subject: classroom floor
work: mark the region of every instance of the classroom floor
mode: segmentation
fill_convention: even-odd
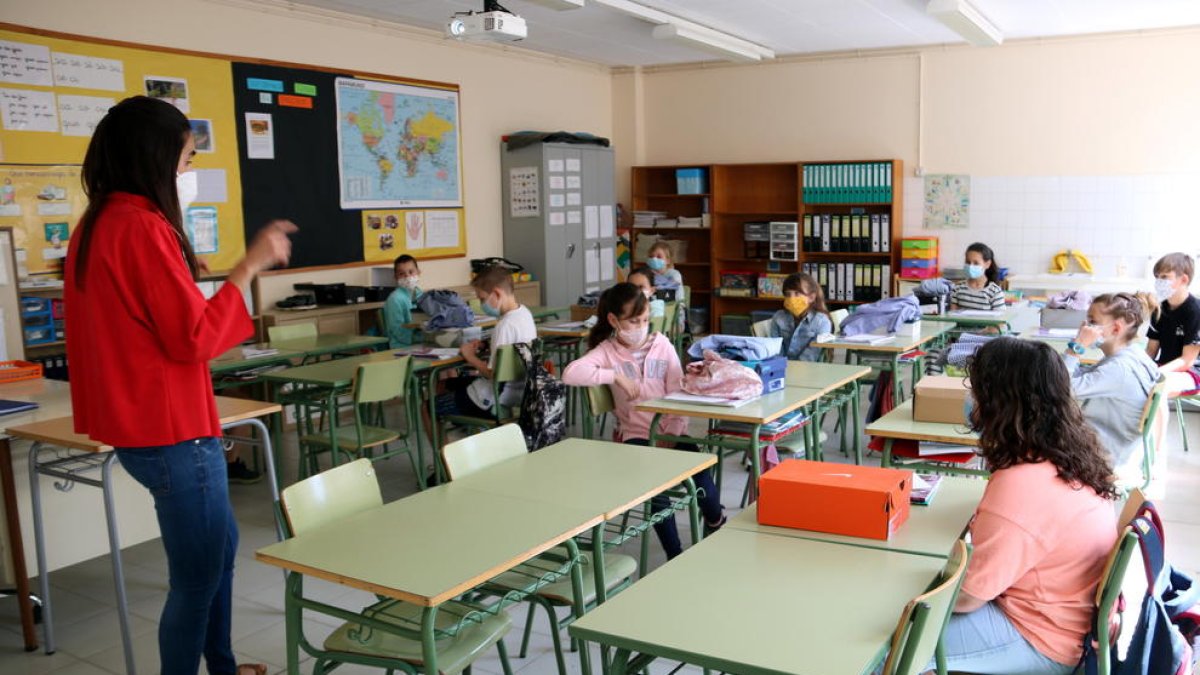
[[[0,598],[0,672],[9,675],[100,675],[125,672],[108,555],[51,573],[58,650],[55,655],[22,652],[15,599]],[[255,485],[230,487],[242,537],[234,584],[233,645],[240,662],[267,662],[271,673],[284,672],[283,576],[280,570],[253,561],[254,550],[275,540],[268,487],[264,482]],[[1166,497],[1156,500],[1166,523],[1169,560],[1193,574],[1200,571],[1200,439],[1200,414],[1185,413],[1189,434],[1197,448],[1184,455],[1173,412],[1168,433]],[[157,620],[167,592],[166,558],[158,540],[125,549],[124,558],[137,665],[143,674],[157,671]],[[556,668],[545,616],[539,613],[528,658],[517,658],[526,605],[513,608],[514,628],[506,638],[513,670],[524,675],[552,675]],[[415,491],[414,477],[406,459],[401,457],[378,465],[385,500],[399,499]],[[317,580],[306,580],[306,590],[322,601],[358,610],[375,599],[368,593]],[[737,513],[746,475],[737,458],[727,458],[722,499],[730,514]],[[283,455],[285,481],[294,481],[296,449],[293,435],[285,439]],[[304,627],[311,641],[318,642],[337,624],[308,618]],[[494,674],[503,672],[494,651],[476,663],[475,672]],[[830,461],[850,461],[838,452],[831,428],[825,457]],[[659,567],[665,560],[656,540],[651,545],[651,568]],[[652,673],[667,673],[677,664],[655,662]],[[339,673],[381,672],[349,665],[338,669]],[[572,673],[579,671],[578,656],[569,654],[567,664]],[[679,518],[682,538],[689,541],[685,519]],[[396,532],[394,536],[421,536],[425,533]],[[311,672],[312,662],[306,659],[301,670]],[[685,668],[680,672],[699,673],[699,669]],[[598,652],[593,654],[593,667],[597,665]]]

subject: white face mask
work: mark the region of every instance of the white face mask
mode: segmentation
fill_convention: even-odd
[[[412,276],[398,278],[398,283],[399,287],[411,290],[418,288],[420,278],[417,274]]]
[[[193,171],[189,171],[183,173],[177,174],[176,182],[177,192],[181,210],[185,217],[187,208],[194,202],[198,195],[198,179],[197,174]]]
[[[618,339],[627,346],[632,347],[636,347],[642,344],[646,339],[649,333],[649,326],[644,324],[637,328],[633,328],[617,331]]]
[[[1167,279],[1155,279],[1155,294],[1159,301],[1165,301],[1174,294],[1174,288],[1171,280]]]

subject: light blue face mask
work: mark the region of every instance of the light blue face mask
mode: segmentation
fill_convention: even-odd
[[[969,279],[977,279],[984,276],[984,269],[982,265],[968,264],[964,266],[964,271]]]
[[[655,271],[660,271],[666,268],[666,261],[661,258],[650,258],[646,261],[649,268]]]
[[[485,300],[481,302],[481,307],[484,313],[491,317],[497,318],[501,316],[501,312],[499,308],[493,307],[490,303]]]

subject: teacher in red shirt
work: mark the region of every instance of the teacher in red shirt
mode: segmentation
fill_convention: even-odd
[[[253,326],[241,294],[259,272],[288,261],[293,224],[278,220],[263,227],[219,291],[207,302],[195,284],[200,266],[184,230],[176,178],[189,170],[195,147],[187,118],[167,102],[140,96],[122,100],[97,124],[81,169],[89,204],[73,234],[65,267],[67,346],[72,368],[71,391],[76,431],[114,447],[124,469],[152,493],[169,567],[169,591],[159,625],[161,674],[195,675],[203,654],[210,674],[264,673],[262,665],[236,665],[230,644],[231,584],[238,533],[229,499],[225,462],[208,361],[253,335]]]

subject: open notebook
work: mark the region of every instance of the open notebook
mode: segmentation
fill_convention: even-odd
[[[7,400],[0,400],[0,416],[5,415],[18,413],[39,408],[39,404],[25,401]]]

